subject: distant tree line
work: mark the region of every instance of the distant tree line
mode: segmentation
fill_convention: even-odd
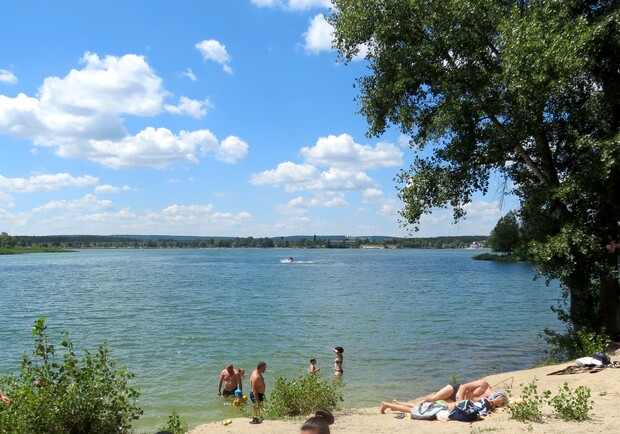
[[[362,248],[366,247],[403,248],[425,248],[442,249],[465,248],[472,245],[484,247],[487,236],[434,237],[422,238],[372,237],[320,236],[264,237],[260,238],[248,237],[202,237],[180,236],[119,236],[74,235],[34,236],[11,236],[3,232],[0,236],[0,245],[7,247],[25,248],[42,247],[54,247],[72,249],[103,248],[140,248],[145,249],[160,248]]]

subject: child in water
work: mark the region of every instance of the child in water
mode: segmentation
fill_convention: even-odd
[[[241,404],[246,404],[247,402],[247,396],[243,395],[242,390],[236,388],[235,393],[235,398],[232,404],[240,408]]]
[[[311,360],[310,358],[310,363],[309,372],[311,373],[320,371],[320,367],[319,369],[316,365],[316,358],[312,358]]]

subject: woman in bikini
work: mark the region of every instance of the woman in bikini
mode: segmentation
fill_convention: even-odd
[[[334,364],[334,372],[336,376],[342,375],[343,374],[343,370],[342,366],[343,362],[343,354],[344,350],[342,346],[338,346],[333,348],[333,350],[336,355],[336,358]]]

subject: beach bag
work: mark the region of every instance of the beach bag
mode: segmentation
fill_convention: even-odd
[[[608,365],[612,362],[611,361],[608,355],[605,354],[600,352],[595,352],[592,356],[593,359],[599,360],[602,364],[603,365]]]
[[[447,410],[448,406],[445,404],[437,402],[425,402],[413,407],[411,413],[411,419],[425,420],[429,420],[436,419],[436,414],[443,410]]]
[[[476,420],[479,418],[479,414],[476,410],[473,403],[469,400],[465,400],[458,402],[455,406],[450,412],[448,416],[450,420],[453,420],[467,422],[471,422]]]

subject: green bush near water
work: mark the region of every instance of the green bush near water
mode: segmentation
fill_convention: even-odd
[[[185,434],[189,430],[188,425],[185,421],[183,421],[174,407],[171,413],[168,418],[167,424],[161,428],[161,431],[166,431],[170,432],[174,434]]]
[[[339,392],[339,388],[338,384],[332,381],[322,380],[319,373],[308,373],[300,375],[299,379],[288,380],[280,376],[276,380],[273,390],[263,407],[260,408],[259,415],[268,419],[279,419],[285,417],[305,415],[312,413],[318,408],[323,408],[331,410],[337,407],[343,401],[343,397]]]
[[[23,356],[20,375],[9,374],[0,377],[0,387],[14,402],[10,405],[0,405],[0,434],[47,433],[51,434],[124,433],[131,432],[131,424],[143,414],[137,403],[139,392],[129,384],[134,376],[126,367],[118,368],[117,362],[109,358],[107,341],[94,354],[85,349],[81,360],[77,357],[68,333],[64,331],[60,346],[64,348],[62,354],[52,345],[46,332],[45,317],[35,321],[33,329],[34,351]]]
[[[566,421],[573,421],[580,422],[589,419],[589,412],[593,407],[593,401],[590,400],[591,394],[590,389],[584,386],[579,386],[572,391],[566,382],[565,382],[556,395],[552,397],[549,390],[543,391],[542,396],[538,394],[535,378],[530,384],[523,387],[522,400],[510,406],[508,410],[511,414],[511,418],[523,422],[535,422],[542,423],[544,420],[543,405],[547,404],[553,407],[555,415]]]

